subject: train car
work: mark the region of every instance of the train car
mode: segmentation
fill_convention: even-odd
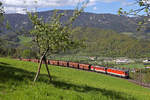
[[[15,60],[20,60],[21,62],[22,58],[18,58]]]
[[[31,62],[34,62],[34,59],[30,59]]]
[[[107,73],[107,67],[99,66],[94,66],[90,67],[93,69],[90,69],[97,72],[106,73]]]
[[[125,78],[129,78],[129,71],[119,69],[111,68],[107,68],[107,73],[113,75]]]
[[[52,66],[53,65],[59,66],[59,61],[55,60],[49,60],[49,62]]]
[[[20,59],[23,61],[28,61],[25,59]]]
[[[76,68],[78,69],[79,67],[79,63],[73,62],[69,62],[69,67]]]
[[[47,60],[47,63],[53,65],[59,66],[70,67],[80,69],[87,70],[96,71],[94,72],[99,72],[112,75],[118,76],[124,78],[129,78],[129,71],[128,71],[124,69],[113,68],[100,66],[87,64],[82,64],[74,62],[61,61],[53,60]],[[41,61],[37,59],[21,59],[19,60],[25,61],[29,61],[33,62],[38,63]],[[44,63],[43,60],[42,63]]]
[[[46,64],[50,64],[49,60],[45,61],[48,63]]]
[[[89,64],[79,64],[79,69],[88,70],[90,70],[90,66],[92,65]]]
[[[69,65],[67,61],[59,61],[59,66],[69,67],[67,66]]]
[[[30,59],[20,59],[23,61],[30,61]]]
[[[37,59],[31,59],[30,58],[31,62],[39,63],[39,60]]]

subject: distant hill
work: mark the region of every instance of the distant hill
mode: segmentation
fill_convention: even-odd
[[[75,29],[74,29],[73,33],[76,38],[80,39],[85,38],[86,42],[85,40],[86,45],[86,49],[80,50],[82,55],[83,54],[93,56],[93,55],[98,56],[115,57],[133,57],[149,57],[150,55],[150,41],[144,40],[142,39],[140,40],[136,38],[126,35],[122,34],[118,34],[117,32],[111,30],[107,30],[96,28],[83,28],[79,27]]]
[[[81,14],[76,20],[73,24],[73,26],[90,27],[105,29],[110,29],[120,33],[121,32],[131,32],[135,33],[136,31],[136,22],[140,19],[136,18],[133,18],[122,16],[111,14],[99,14],[84,12],[81,13]],[[5,14],[5,20],[8,20],[10,24],[13,28],[14,30],[18,30],[22,28],[24,28],[28,30],[31,29],[31,24],[29,20],[27,15],[19,14]],[[43,17],[45,21],[48,21],[50,17],[53,13],[55,11],[47,11],[43,12],[39,12],[39,16],[41,16]],[[60,10],[59,13],[66,12],[65,16],[61,19],[62,22],[66,21],[71,15],[72,17],[73,11],[74,10]]]
[[[74,28],[73,33],[74,34],[76,38],[86,38],[86,45],[88,47],[84,50],[80,50],[81,54],[90,55],[110,56],[117,57],[123,56],[134,57],[150,57],[150,52],[149,54],[150,48],[150,41],[146,41],[150,39],[150,34],[148,29],[142,33],[136,31],[136,24],[140,19],[140,18],[120,16],[111,14],[98,14],[83,12],[75,21],[73,24]],[[25,44],[31,44],[31,37],[24,37],[17,34],[19,33],[23,33],[24,31],[20,32],[23,28],[28,31],[32,28],[32,24],[29,20],[27,15],[19,14],[5,14],[5,21],[7,21],[8,20],[12,28],[15,32],[9,31],[4,29],[3,33],[0,33],[0,39],[6,40],[5,45],[9,48],[17,48],[17,47],[25,49]],[[43,12],[39,12],[39,16],[41,17],[42,16],[44,20],[45,21],[49,21],[53,13],[53,11],[47,11]],[[66,12],[64,17],[61,20],[62,23],[66,21],[73,14],[73,10],[69,10],[65,11],[61,9],[58,13]]]

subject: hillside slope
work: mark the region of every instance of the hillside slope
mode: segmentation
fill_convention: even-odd
[[[126,80],[118,78],[92,72],[87,72],[85,71],[68,68],[53,66],[49,66],[50,70],[51,70],[51,74],[53,77],[53,81],[49,83],[45,68],[43,66],[42,68],[40,76],[38,81],[35,83],[32,82],[36,71],[37,69],[37,64],[29,62],[18,61],[16,60],[4,58],[0,58],[0,100],[149,100],[150,96],[150,89],[144,88],[140,86],[130,83]]]
[[[136,32],[136,24],[138,20],[139,22],[139,18],[133,18],[122,16],[120,16],[112,14],[99,14],[84,12],[81,13],[81,14],[76,20],[73,24],[73,26],[88,27],[92,27],[104,29],[110,29],[119,32]],[[27,30],[31,29],[31,22],[29,20],[27,15],[19,14],[5,14],[5,21],[7,21],[7,19],[14,30],[19,30],[23,28],[27,29]],[[47,11],[41,12],[38,13],[40,17],[42,16],[46,22],[47,21],[52,17],[54,11],[52,9],[51,11]],[[64,17],[62,17],[61,21],[64,22],[70,17],[73,15],[73,10],[61,10],[57,13],[61,13],[66,12]]]
[[[139,40],[135,38],[131,37],[127,35],[121,34],[116,33],[116,32],[111,30],[107,30],[96,28],[83,28],[79,27],[75,29],[74,30],[74,36],[79,39],[85,38],[86,42],[86,49],[82,50],[81,50],[83,54],[87,55],[91,55],[91,56],[95,55],[95,56],[118,57],[148,57],[150,53],[149,54],[150,48],[150,42],[145,40]]]
[[[69,51],[69,50],[64,53],[67,54],[71,54],[69,53],[75,54],[79,54],[87,56],[94,56],[113,57],[133,57],[131,58],[138,57],[136,58],[145,57],[150,57],[150,41],[144,40],[140,40],[136,38],[131,37],[127,35],[122,34],[118,34],[117,32],[110,30],[101,29],[97,28],[83,27],[77,27],[73,29],[72,34],[73,34],[75,39],[85,39],[85,42],[86,48],[81,49],[79,48],[72,50]],[[15,57],[19,57],[22,56],[23,53],[22,52],[26,49],[31,49],[32,41],[32,40],[31,36],[27,37],[28,36],[19,35],[11,33],[9,34],[10,33],[0,36],[0,40],[1,40],[1,38],[4,43],[5,47],[3,51],[6,52],[5,54],[10,54],[10,52],[5,51],[8,50],[10,48],[14,49],[12,50],[9,51],[15,51],[11,54]],[[36,48],[32,49],[34,52]],[[3,54],[3,53],[0,52],[0,54]],[[19,50],[20,52],[20,53],[18,52]],[[60,53],[62,53],[61,51]]]

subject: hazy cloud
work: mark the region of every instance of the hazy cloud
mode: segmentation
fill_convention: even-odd
[[[85,1],[87,0],[0,0],[1,1],[3,2],[5,8],[5,12],[8,13],[25,13],[25,10],[23,10],[27,8],[29,9],[33,9],[37,7],[38,8],[43,8],[54,7],[58,7],[71,6],[75,6],[80,2]],[[125,0],[89,0],[89,4],[88,4],[89,6],[94,5],[98,3],[104,2],[105,3],[117,2],[120,1],[118,2],[127,1]]]
[[[97,7],[93,7],[93,10],[97,10]]]
[[[27,8],[32,9],[36,7],[39,8],[54,7],[59,7],[68,6],[72,6],[77,5],[79,1],[81,2],[85,0],[0,0],[1,1],[2,1],[5,8],[5,11],[8,13],[12,13],[16,12],[20,11],[19,12],[23,9]]]

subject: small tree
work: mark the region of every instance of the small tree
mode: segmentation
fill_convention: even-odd
[[[130,11],[124,11],[123,8],[121,8],[118,10],[118,14],[121,15],[130,16],[134,16],[143,17],[144,19],[143,20],[138,22],[137,27],[138,25],[137,31],[140,31],[141,29],[146,27],[147,24],[148,26],[150,19],[149,20],[150,12],[150,0],[133,0],[136,2],[134,4],[138,5],[138,7],[134,9],[130,9]]]
[[[1,29],[3,26],[3,22],[4,18],[3,13],[4,15],[4,11],[1,0],[0,3],[0,34],[2,30]],[[1,46],[3,43],[3,41],[0,37],[0,48],[1,50],[0,51],[3,51]]]
[[[78,8],[79,6],[74,10],[73,16],[69,18],[69,20],[65,23],[62,24],[60,21],[61,17],[64,16],[65,13],[58,13],[58,11],[56,10],[51,18],[48,22],[44,22],[42,18],[39,18],[37,13],[28,13],[29,17],[32,22],[33,26],[33,28],[30,33],[32,36],[34,42],[37,46],[39,50],[40,55],[41,55],[37,73],[34,79],[34,83],[36,81],[38,76],[40,72],[42,61],[44,62],[49,76],[50,80],[52,80],[52,78],[49,71],[47,63],[47,58],[46,58],[48,54],[51,54],[61,52],[66,50],[67,49],[71,49],[75,48],[82,47],[83,42],[79,40],[74,40],[72,36],[72,24],[75,20],[78,17],[85,7],[87,3],[88,2],[84,2],[81,8],[80,9]]]
[[[33,51],[29,49],[25,49],[24,51],[23,49],[22,56],[23,58],[27,58],[31,59],[32,58],[36,58],[37,57],[36,52],[33,52]]]
[[[4,15],[3,17],[4,12],[3,5],[2,7],[2,2],[0,0],[0,24],[1,26],[4,19]]]
[[[2,2],[0,0],[0,33],[1,31],[1,26],[3,26],[3,23],[2,25],[4,17],[3,16],[4,11],[2,6]]]

